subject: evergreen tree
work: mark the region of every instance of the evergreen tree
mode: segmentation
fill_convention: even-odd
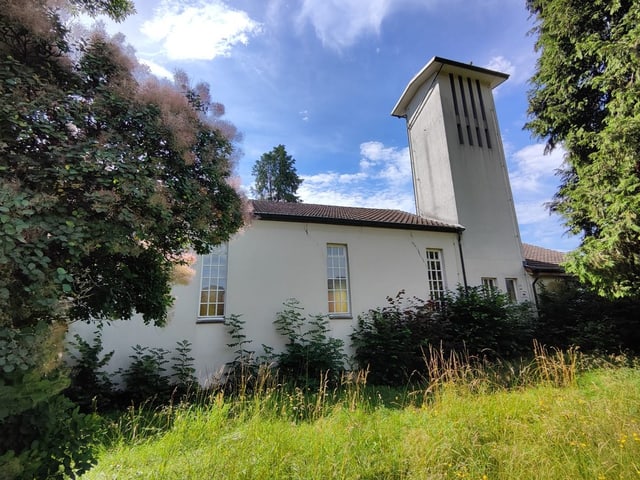
[[[296,193],[303,180],[297,174],[295,166],[295,159],[288,155],[284,145],[278,145],[269,152],[262,155],[260,159],[253,166],[252,173],[255,178],[255,187],[252,189],[254,194],[258,199],[282,202],[300,202],[299,198]]]
[[[529,95],[530,122],[525,127],[547,141],[547,151],[561,144],[567,152],[559,189],[551,205],[552,210],[561,213],[571,233],[583,235],[580,247],[570,254],[566,269],[601,294],[612,297],[640,297],[640,101],[640,2],[632,0],[596,0],[587,2],[572,0],[528,0],[527,7],[537,22],[533,32],[538,35],[536,46],[540,54]]]

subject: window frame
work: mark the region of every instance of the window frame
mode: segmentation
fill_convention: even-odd
[[[426,248],[425,253],[425,259],[427,270],[427,284],[430,301],[435,302],[439,304],[445,296],[447,291],[447,286],[444,265],[444,257],[442,249],[432,248]],[[436,264],[438,268],[433,268]],[[433,257],[434,253],[437,258]]]
[[[326,252],[327,307],[329,318],[352,318],[351,285],[350,286],[348,244],[331,243],[327,243]],[[335,288],[336,283],[331,284],[332,281],[344,281],[344,288]],[[338,311],[334,310],[335,306],[345,304],[347,309]],[[331,249],[339,249],[343,254],[339,255],[332,255]],[[333,269],[339,273],[344,272],[344,276],[332,276]],[[344,264],[337,265],[333,264],[336,259],[340,261],[344,259]],[[336,301],[336,293],[341,297]]]
[[[225,320],[225,313],[227,305],[228,281],[228,244],[224,243],[215,247],[207,254],[201,256],[200,275],[200,286],[198,296],[198,300],[197,323],[223,323]],[[215,296],[215,301],[211,302],[211,289],[213,281],[216,281],[215,287],[217,288]],[[202,300],[204,299],[203,293],[206,285],[208,292],[206,302]],[[205,275],[206,269],[209,269],[209,275]],[[215,313],[211,314],[212,306]],[[203,306],[205,310],[203,315]],[[213,275],[214,269],[216,274]],[[204,284],[208,281],[208,285]]]
[[[481,277],[481,285],[483,290],[485,294],[490,295],[499,290],[498,289],[497,277]]]
[[[517,295],[518,289],[518,285],[517,278],[512,278],[507,277],[505,280],[505,289],[507,295],[509,299],[512,303],[517,303],[518,300]],[[511,284],[512,288],[509,288]]]

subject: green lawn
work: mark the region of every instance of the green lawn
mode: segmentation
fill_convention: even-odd
[[[98,465],[81,478],[88,479],[447,479],[640,479],[640,369],[619,367],[600,369],[579,375],[568,387],[540,385],[512,390],[490,390],[480,393],[468,383],[442,385],[435,393],[405,392],[394,401],[380,398],[372,388],[352,387],[340,395],[322,394],[310,398],[298,392],[271,390],[242,402],[214,397],[203,406],[178,408],[161,414],[173,419],[169,430],[151,435],[133,431],[131,425],[100,455]]]

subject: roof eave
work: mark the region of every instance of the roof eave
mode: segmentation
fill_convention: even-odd
[[[537,266],[531,265],[526,259],[523,263],[523,267],[529,274],[534,275],[538,275],[543,274],[551,276],[566,277],[571,275],[567,274],[565,270],[562,266],[558,265],[545,265],[547,266],[535,265]]]
[[[329,218],[276,214],[253,212],[258,219],[263,220],[303,223],[311,223],[333,225],[358,226],[382,228],[427,231],[434,231],[452,233],[459,233],[465,230],[464,226],[431,225],[394,223],[359,220]]]
[[[440,57],[434,56],[413,78],[407,86],[391,112],[392,116],[402,118],[406,117],[406,109],[409,103],[423,83],[435,73],[441,70],[453,72],[458,72],[462,70],[470,70],[474,72],[484,81],[488,83],[491,89],[495,88],[509,78],[508,74],[447,59]]]

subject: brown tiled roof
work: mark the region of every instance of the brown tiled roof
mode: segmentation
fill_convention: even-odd
[[[523,255],[525,259],[525,268],[534,272],[564,273],[564,269],[561,265],[565,258],[565,253],[532,245],[525,243],[522,244],[523,251]]]
[[[302,203],[273,202],[260,200],[252,200],[253,214],[260,219],[268,220],[298,222],[361,226],[418,230],[457,232],[465,229],[460,225],[450,224],[398,210],[336,206]]]

